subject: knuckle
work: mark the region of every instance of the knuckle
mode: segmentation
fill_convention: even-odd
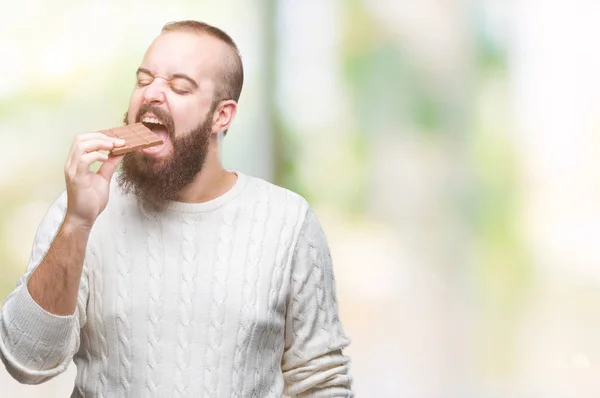
[[[65,173],[66,175],[69,180],[73,180],[75,177],[75,172],[71,169],[73,168],[68,168]]]

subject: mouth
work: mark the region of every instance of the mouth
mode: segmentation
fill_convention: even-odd
[[[169,140],[169,133],[167,128],[163,122],[154,116],[143,116],[140,122],[144,125],[157,135],[163,140],[163,144],[148,148],[142,150],[142,152],[155,155],[160,153],[164,149],[167,144]]]

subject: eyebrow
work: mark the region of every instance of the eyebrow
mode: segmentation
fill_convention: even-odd
[[[183,79],[187,81],[196,89],[199,87],[198,83],[188,75],[181,73],[174,73],[176,74],[171,74],[169,78],[172,79]],[[136,70],[136,75],[142,73],[149,75],[153,77],[156,75],[146,68],[141,67]]]

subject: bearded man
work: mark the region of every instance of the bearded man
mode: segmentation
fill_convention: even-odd
[[[323,230],[308,203],[297,194],[241,172],[224,169],[220,156],[221,142],[235,116],[243,83],[243,67],[237,46],[228,34],[213,26],[197,21],[180,21],[167,24],[145,53],[125,117],[126,125],[141,122],[162,138],[163,144],[115,157],[106,152],[124,145],[124,141],[97,132],[78,135],[73,142],[65,166],[66,191],[51,205],[37,231],[29,264],[0,311],[0,355],[8,371],[18,382],[40,384],[65,371],[72,360],[78,368],[72,397],[352,397],[349,358],[342,351],[349,343],[339,320],[331,258]],[[89,168],[96,161],[103,163],[96,173]]]

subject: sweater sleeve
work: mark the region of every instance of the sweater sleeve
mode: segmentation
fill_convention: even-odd
[[[66,193],[63,193],[51,206],[37,229],[28,265],[24,274],[18,281],[16,287],[7,297],[0,311],[0,356],[7,370],[14,379],[24,384],[38,384],[48,380],[65,371],[79,348],[80,341],[79,332],[86,321],[86,305],[88,293],[87,273],[85,263],[79,289],[77,307],[73,315],[65,316],[57,316],[46,311],[36,303],[31,296],[27,287],[29,277],[45,256],[64,219],[67,201]]]
[[[329,248],[323,231],[313,211],[309,207],[292,257],[291,284],[291,297],[289,297],[286,318],[285,347],[282,360],[282,369],[285,382],[285,394],[292,397],[354,397],[351,387],[352,379],[349,373],[350,359],[341,351],[350,344],[344,332],[338,314],[335,282]]]

